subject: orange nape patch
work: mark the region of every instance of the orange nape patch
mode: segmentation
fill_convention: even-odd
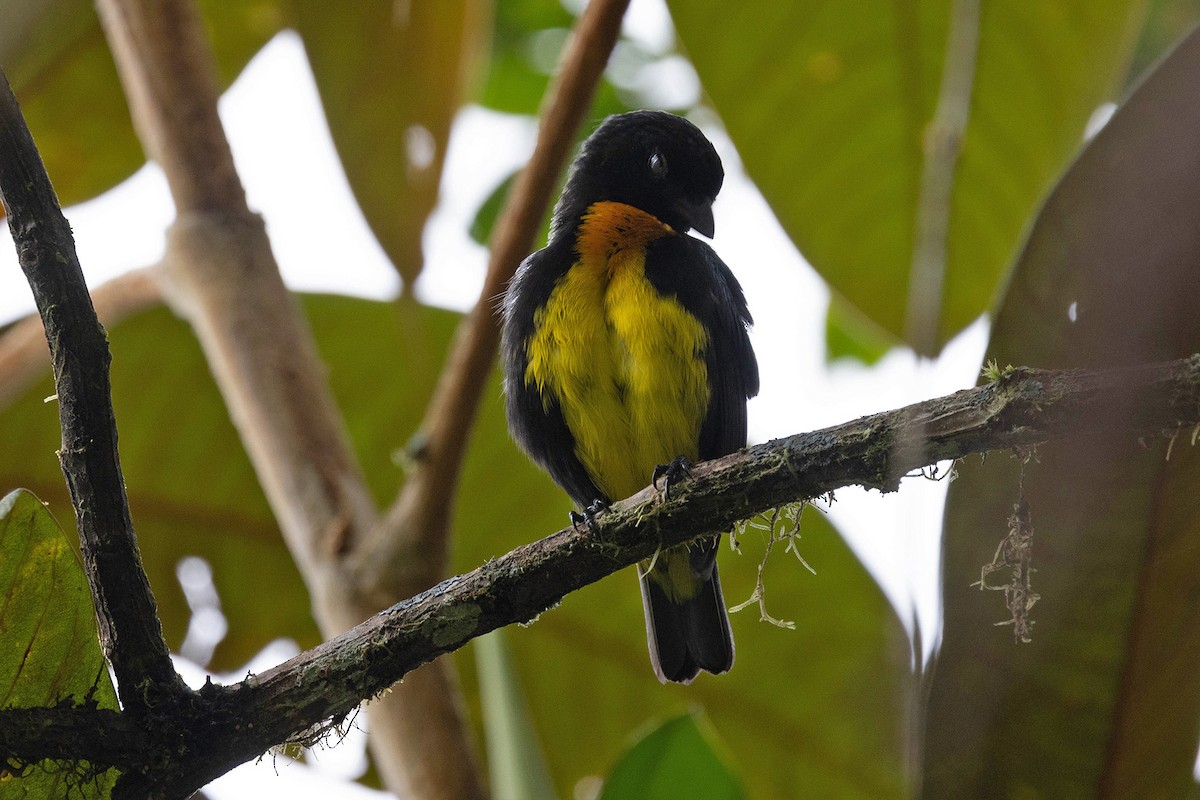
[[[651,241],[673,234],[674,230],[654,216],[630,205],[611,201],[603,201],[591,205],[584,214],[577,238],[577,253],[584,258],[603,258],[624,250],[642,249]]]

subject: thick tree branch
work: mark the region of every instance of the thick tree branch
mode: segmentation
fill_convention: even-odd
[[[142,2],[138,0],[104,0],[97,4],[130,106],[133,121],[148,156],[163,168],[179,215],[198,212],[244,215],[250,211],[215,106],[219,94],[210,48],[195,8],[188,2]]]
[[[50,350],[59,406],[62,441],[59,457],[73,502],[89,582],[99,617],[101,642],[117,677],[123,707],[135,714],[183,689],[169,658],[150,587],[141,564],[119,462],[116,424],[109,391],[109,352],[105,332],[98,321],[77,258],[71,232],[5,76],[0,71],[0,191],[19,258],[34,295]]]
[[[906,475],[935,462],[993,450],[1024,450],[1067,437],[1190,434],[1200,423],[1200,357],[1104,372],[1017,370],[997,382],[818,431],[765,443],[695,468],[693,477],[665,499],[651,487],[601,513],[595,533],[567,528],[441,584],[375,616],[350,631],[271,670],[229,687],[205,687],[191,716],[152,721],[169,727],[150,739],[174,742],[177,756],[167,759],[153,749],[133,755],[135,775],[124,787],[158,796],[178,796],[278,743],[313,736],[313,726],[352,713],[362,698],[378,695],[411,670],[500,626],[531,620],[572,592],[669,546],[733,527],[733,523],[782,504],[803,500],[856,484],[892,492]],[[0,738],[0,759],[34,749],[34,743]],[[7,730],[10,712],[0,712],[0,730]],[[100,736],[117,721],[101,721]]]
[[[458,475],[480,401],[496,352],[500,334],[495,305],[522,259],[533,249],[537,233],[562,171],[618,36],[628,0],[595,0],[586,6],[564,53],[558,76],[548,89],[536,146],[527,166],[519,173],[496,225],[484,285],[474,309],[459,325],[448,360],[422,422],[422,457],[370,544],[361,549],[358,561],[364,586],[390,587],[398,582],[410,584],[414,558],[429,562],[429,567],[420,571],[425,587],[444,574],[445,555]]]
[[[63,704],[48,707],[4,709],[0,729],[0,757],[10,765],[34,765],[46,759],[64,761],[87,761],[90,767],[103,770],[116,765],[139,762],[154,746],[149,732],[133,715],[86,705]]]
[[[310,333],[280,277],[261,220],[249,211],[217,111],[218,92],[212,56],[200,16],[189,0],[103,0],[98,5],[140,136],[165,173],[179,214],[169,233],[163,285],[169,302],[192,323],[287,541],[306,576],[320,567],[322,546],[334,532],[373,525],[374,510],[345,436]]]

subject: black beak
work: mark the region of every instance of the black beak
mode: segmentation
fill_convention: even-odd
[[[711,239],[715,233],[715,223],[710,200],[697,202],[689,199],[681,199],[674,205],[681,219],[685,221],[689,227]]]

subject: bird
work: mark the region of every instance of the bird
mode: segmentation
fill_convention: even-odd
[[[741,285],[710,245],[688,232],[714,237],[713,205],[725,175],[715,147],[692,122],[666,111],[640,110],[607,117],[581,145],[553,211],[548,244],[521,262],[502,300],[501,359],[508,425],[515,443],[567,493],[590,522],[602,508],[666,476],[664,491],[686,475],[690,463],[733,453],[746,445],[747,401],[759,392],[759,372],[749,335],[752,320]],[[638,565],[651,665],[660,682],[690,683],[702,670],[718,675],[732,668],[735,646],[715,564],[720,535],[660,551]]]

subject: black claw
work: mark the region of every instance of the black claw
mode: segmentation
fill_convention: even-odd
[[[585,527],[587,532],[594,534],[598,531],[597,516],[608,508],[609,504],[604,500],[597,498],[581,513],[574,511],[569,512],[572,527],[582,533]]]
[[[652,474],[652,485],[656,487],[660,478],[664,479],[662,492],[664,499],[669,499],[671,487],[691,477],[692,460],[685,456],[679,456],[666,465],[657,465]]]

